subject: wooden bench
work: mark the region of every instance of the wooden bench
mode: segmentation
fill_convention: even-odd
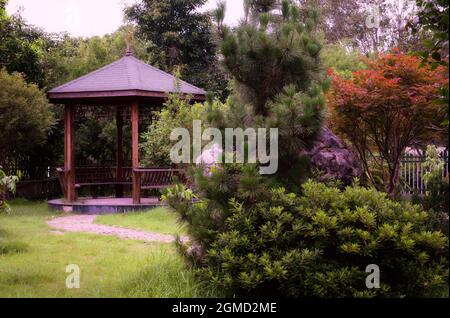
[[[97,166],[99,167],[80,167],[76,168],[75,185],[76,189],[87,186],[94,187],[105,185],[113,185],[117,186],[124,185],[132,185],[132,169],[127,167],[122,169],[123,174],[121,180],[118,180],[117,176],[117,171],[115,167]],[[150,190],[154,189],[159,190],[166,188],[174,184],[174,182],[181,182],[185,183],[186,179],[185,178],[184,173],[181,169],[163,168],[140,168],[134,170],[140,180],[139,185],[141,186],[139,190]],[[62,168],[58,168],[57,171],[60,184],[65,196],[66,192],[65,170]]]
[[[160,190],[172,186],[176,182],[180,182],[185,183],[185,178],[184,171],[180,169],[164,168],[141,168],[133,170],[140,175],[140,181],[141,189],[146,190],[152,189],[156,189]]]

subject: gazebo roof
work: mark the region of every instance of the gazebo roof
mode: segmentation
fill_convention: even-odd
[[[178,91],[175,86],[175,77],[143,62],[135,58],[129,50],[126,55],[118,60],[97,70],[51,90],[48,93],[49,101],[55,103],[62,103],[82,101],[87,102],[98,100],[108,100],[138,98],[149,98],[155,99],[167,98],[166,94],[175,92],[192,95],[194,100],[205,100],[206,91],[181,80]]]

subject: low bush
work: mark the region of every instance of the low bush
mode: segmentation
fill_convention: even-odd
[[[209,197],[222,197],[214,201],[204,200],[191,204],[196,195],[180,186],[167,190],[164,198],[188,225],[188,230],[193,240],[190,246],[179,244],[186,257],[196,265],[199,275],[230,295],[245,296],[330,297],[424,297],[439,294],[446,285],[448,274],[448,239],[442,232],[431,229],[428,214],[418,205],[394,202],[383,193],[356,185],[343,190],[310,180],[302,186],[302,195],[289,193],[283,188],[271,188],[264,182],[248,175],[252,173],[248,166],[235,174],[223,169],[239,169],[233,166],[214,169],[212,175],[197,182]],[[366,267],[371,264],[379,265],[381,273],[381,289],[368,289],[366,285]],[[220,181],[222,177],[240,176],[225,180]],[[228,197],[232,193],[236,196]]]
[[[0,165],[0,213],[5,212],[10,212],[10,208],[5,199],[7,191],[14,193],[16,189],[16,184],[18,181],[18,177],[14,176],[7,176]]]
[[[429,211],[437,225],[441,227],[442,231],[448,235],[449,217],[449,179],[448,175],[444,178],[445,160],[440,157],[438,150],[435,146],[427,146],[426,159],[424,165],[425,172],[423,178],[427,186],[427,190],[424,197],[419,197],[419,202],[423,205],[425,209]]]

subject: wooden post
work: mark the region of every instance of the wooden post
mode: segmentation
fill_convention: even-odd
[[[75,180],[75,165],[74,142],[74,115],[73,106],[65,105],[65,111],[64,150],[64,159],[65,183],[66,195],[65,200],[68,202],[72,202],[76,201]]]
[[[134,204],[140,204],[141,199],[140,196],[140,177],[139,173],[134,170],[139,168],[139,148],[138,150],[139,142],[139,106],[137,101],[133,101],[131,108],[131,113],[132,135],[132,196]]]
[[[116,182],[122,183],[124,181],[123,168],[123,124],[122,107],[118,107],[116,113],[117,140],[116,159]],[[115,190],[116,198],[123,198],[123,184],[116,184]]]

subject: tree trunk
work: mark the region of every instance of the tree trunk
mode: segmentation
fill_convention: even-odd
[[[389,172],[389,179],[385,185],[386,189],[386,191],[389,195],[392,198],[396,197],[397,193],[397,188],[400,182],[400,168],[401,164],[399,159],[393,165]]]

